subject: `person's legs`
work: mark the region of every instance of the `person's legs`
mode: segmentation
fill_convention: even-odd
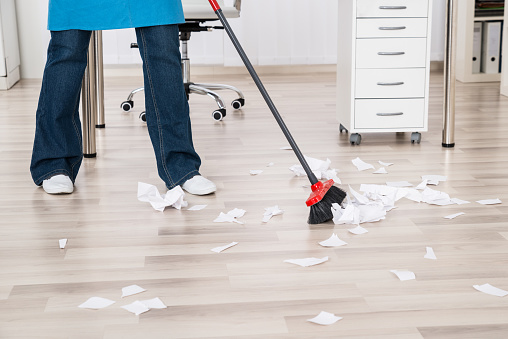
[[[137,40],[143,62],[146,116],[148,129],[155,153],[159,175],[169,189],[182,184],[195,176],[199,175],[200,159],[193,146],[189,108],[182,79],[180,54],[178,25],[163,25],[150,27],[136,28]]]
[[[87,63],[87,53],[91,32],[78,30],[52,31],[48,51],[47,61],[44,73],[36,117],[36,128],[30,169],[35,185],[41,185],[43,181],[59,174],[67,175],[74,183],[83,157],[81,127],[79,112],[80,93],[82,80]]]

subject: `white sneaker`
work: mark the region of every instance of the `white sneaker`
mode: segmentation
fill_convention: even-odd
[[[56,175],[48,179],[44,180],[42,186],[46,193],[51,194],[68,194],[72,193],[74,188],[73,184],[71,180],[68,176],[60,174],[61,175]]]
[[[205,195],[210,194],[216,191],[216,185],[211,181],[198,174],[185,182],[181,187],[186,191],[191,194],[196,195]]]

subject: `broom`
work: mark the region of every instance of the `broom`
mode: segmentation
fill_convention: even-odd
[[[310,214],[308,220],[308,224],[319,224],[333,219],[332,208],[333,203],[341,204],[346,196],[345,192],[334,185],[334,181],[331,179],[325,182],[319,181],[312,171],[289,131],[272,101],[260,79],[235,35],[216,0],[209,0],[209,2],[222,24],[259,90],[264,99],[287,139],[299,161],[304,169],[312,186],[311,185],[312,192],[306,202],[306,205],[310,207]]]

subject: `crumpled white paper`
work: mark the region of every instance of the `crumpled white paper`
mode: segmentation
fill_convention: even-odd
[[[298,265],[303,267],[307,267],[320,264],[324,262],[328,261],[328,256],[321,258],[317,258],[311,257],[313,258],[296,259],[292,259],[284,260],[284,262],[293,264]]]
[[[348,244],[344,241],[338,238],[338,237],[334,232],[331,237],[326,240],[319,242],[320,245],[324,247],[337,247],[341,246],[346,245]]]
[[[258,175],[264,172],[262,171],[264,170],[250,170],[250,174],[253,175]]]
[[[330,313],[323,311],[320,314],[315,317],[311,319],[307,319],[307,321],[315,323],[321,325],[330,325],[342,319],[342,317],[338,317],[331,313]]]
[[[91,297],[85,302],[78,306],[79,308],[94,309],[101,309],[109,306],[115,303],[116,302],[105,298],[97,297]]]
[[[474,288],[479,291],[490,295],[502,297],[508,295],[508,291],[503,290],[493,286],[489,284],[484,284],[482,285],[473,285]]]
[[[240,224],[244,224],[244,223],[236,219],[243,216],[246,212],[245,210],[236,208],[226,213],[221,212],[220,215],[212,222],[234,222]]]
[[[146,312],[150,310],[150,308],[146,306],[146,305],[139,301],[136,301],[132,303],[121,307],[122,308],[130,312],[136,314],[134,315],[139,315]]]
[[[370,169],[375,169],[374,166],[361,160],[358,156],[357,158],[356,158],[352,160],[353,165],[355,165],[359,171],[362,171]]]
[[[184,199],[185,194],[181,187],[177,186],[171,190],[168,190],[165,195],[161,195],[158,190],[154,185],[138,182],[138,189],[137,196],[139,201],[145,202],[149,202],[153,208],[159,211],[164,211],[165,207],[171,206],[179,210],[183,207],[187,207],[188,203]]]
[[[284,211],[280,209],[279,209],[278,205],[276,205],[272,207],[265,208],[265,213],[264,211],[262,222],[266,223],[270,220],[272,216],[280,215],[284,213]]]
[[[304,157],[312,171],[316,175],[317,179],[325,179],[327,180],[332,179],[336,184],[341,184],[341,180],[337,176],[337,169],[330,169],[331,162],[328,158],[326,161],[305,156]],[[300,164],[296,164],[288,168],[297,176],[307,176],[306,172]]]
[[[409,271],[405,270],[391,270],[389,271],[393,273],[402,281],[413,280],[416,278],[414,272]]]
[[[147,290],[137,285],[132,285],[122,288],[122,298],[136,294],[141,293],[146,291]]]
[[[218,247],[216,247],[210,250],[216,253],[219,253],[225,250],[238,244],[238,242],[231,242],[230,244]]]

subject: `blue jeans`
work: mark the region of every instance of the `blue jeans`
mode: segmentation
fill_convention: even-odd
[[[68,175],[74,183],[83,158],[81,125],[79,115],[80,90],[84,73],[87,63],[87,55],[91,32],[79,30],[52,31],[36,116],[36,128],[30,169],[35,185],[41,185],[42,181],[58,174]],[[169,189],[182,184],[187,180],[198,174],[201,161],[193,146],[189,109],[182,77],[177,24],[150,27],[136,28],[137,39],[143,63],[146,115],[148,130],[155,153],[159,175]]]

